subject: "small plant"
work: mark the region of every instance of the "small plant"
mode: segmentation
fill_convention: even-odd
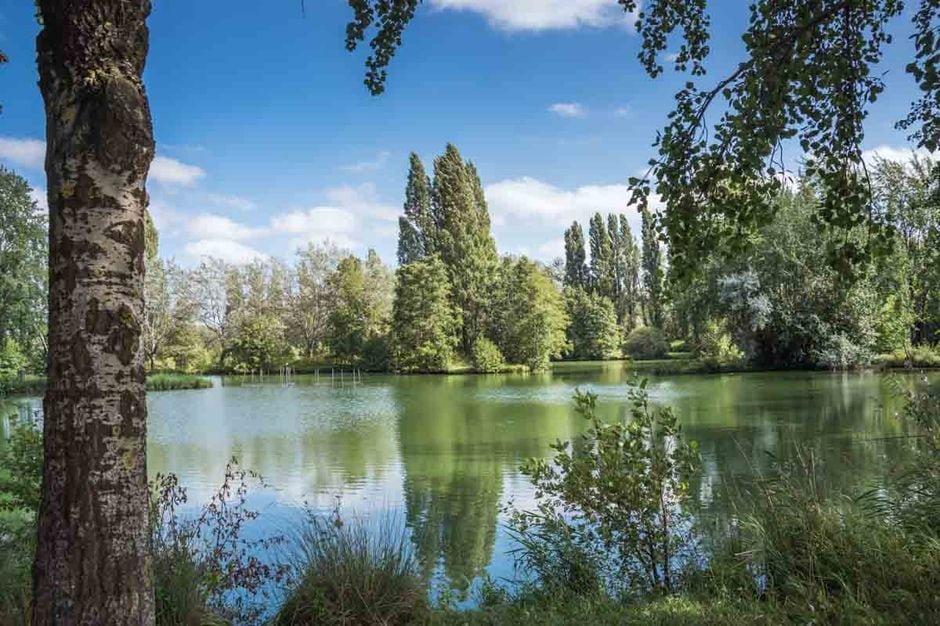
[[[503,370],[505,366],[505,360],[502,353],[494,342],[485,337],[481,337],[475,342],[472,352],[472,360],[474,368],[477,372],[484,373],[497,373]]]
[[[588,429],[573,445],[559,441],[552,446],[556,453],[552,461],[531,460],[521,468],[534,484],[539,507],[534,511],[510,511],[509,526],[521,545],[518,562],[545,583],[579,592],[591,592],[601,587],[622,596],[674,590],[683,564],[694,545],[690,516],[684,511],[689,499],[688,479],[699,463],[696,443],[683,441],[679,423],[670,408],[651,408],[645,379],[630,386],[631,414],[629,421],[606,424],[596,414],[596,396],[576,392],[577,411],[590,423]]]
[[[295,581],[274,621],[277,626],[382,624],[389,626],[419,622],[428,612],[428,591],[420,575],[419,567],[409,540],[404,531],[395,529],[390,521],[377,533],[361,524],[347,525],[336,510],[331,518],[324,519],[311,513],[297,537],[294,572]]]
[[[659,329],[647,326],[635,329],[628,336],[624,344],[623,351],[628,355],[635,359],[642,360],[661,359],[667,356],[669,349],[669,345],[663,334]]]
[[[258,512],[246,506],[249,481],[263,483],[258,475],[240,468],[233,459],[227,466],[223,484],[206,505],[193,517],[184,517],[179,509],[187,502],[187,495],[174,475],[158,475],[151,485],[151,528],[157,624],[256,624],[265,612],[265,604],[274,584],[286,582],[288,570],[286,566],[272,565],[259,556],[269,552],[282,542],[281,536],[249,541],[243,535],[246,524],[257,518]]]

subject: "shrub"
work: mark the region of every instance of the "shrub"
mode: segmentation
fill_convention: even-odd
[[[283,539],[278,537],[249,540],[243,536],[246,524],[257,518],[258,512],[247,507],[246,500],[250,480],[264,485],[257,474],[241,469],[233,459],[227,466],[223,484],[207,503],[193,517],[183,517],[179,508],[187,502],[187,494],[174,475],[158,475],[151,484],[150,522],[157,624],[200,624],[257,623],[264,614],[272,584],[285,582],[288,568],[268,563],[260,556],[273,550]]]
[[[743,351],[736,346],[732,338],[723,325],[711,320],[705,326],[698,343],[698,357],[708,369],[717,370],[740,365],[743,361],[745,356]]]
[[[590,424],[574,446],[566,442],[553,443],[554,459],[528,461],[521,470],[535,485],[538,504],[536,511],[510,510],[509,525],[520,541],[520,563],[549,585],[586,590],[596,589],[599,584],[617,595],[673,590],[677,584],[679,564],[690,556],[691,540],[688,481],[699,461],[695,442],[684,443],[677,420],[669,408],[651,409],[644,380],[631,387],[631,421],[607,424],[596,415],[596,395],[576,393],[577,410]]]
[[[7,339],[0,347],[0,392],[5,392],[10,391],[26,368],[27,364],[27,358],[23,354],[18,343],[11,339]]]
[[[472,360],[474,368],[477,372],[484,373],[496,373],[502,371],[506,365],[504,357],[497,345],[486,337],[482,337],[475,342],[472,352]]]
[[[297,538],[295,558],[295,581],[274,621],[277,626],[306,626],[312,624],[381,624],[390,626],[420,622],[428,610],[427,589],[420,575],[418,564],[406,533],[388,527],[374,533],[363,525],[347,526],[336,513],[326,521],[311,514]]]
[[[625,342],[623,348],[625,353],[636,359],[645,360],[663,358],[667,356],[669,346],[662,332],[658,329],[648,326],[635,329],[630,333]]]
[[[863,367],[872,363],[874,355],[864,346],[854,341],[841,332],[828,337],[823,346],[814,352],[813,357],[818,367],[834,370],[843,370]]]

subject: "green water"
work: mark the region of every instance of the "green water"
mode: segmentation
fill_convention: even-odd
[[[623,363],[560,365],[550,374],[525,376],[365,376],[360,384],[331,385],[328,376],[317,381],[299,376],[296,386],[240,386],[235,378],[208,390],[149,393],[149,472],[175,472],[195,503],[208,497],[221,480],[227,460],[236,456],[244,467],[259,471],[272,488],[255,494],[253,502],[263,510],[258,533],[297,521],[303,506],[329,511],[339,501],[345,516],[391,518],[407,526],[427,572],[463,588],[485,570],[497,577],[512,575],[512,561],[504,552],[511,546],[500,524],[500,508],[512,499],[518,507],[532,502],[532,490],[517,469],[525,458],[550,454],[549,443],[572,438],[584,425],[573,412],[571,397],[576,386],[599,394],[599,409],[611,420],[628,413],[626,384],[633,372]],[[883,374],[775,373],[651,377],[652,400],[674,406],[688,437],[698,441],[703,455],[703,476],[693,487],[702,514],[720,513],[725,507],[728,481],[769,471],[772,455],[787,457],[798,443],[813,447],[827,488],[855,493],[872,485],[905,454],[904,427],[893,415],[898,405]],[[38,407],[36,398],[5,404],[6,412],[26,406]]]

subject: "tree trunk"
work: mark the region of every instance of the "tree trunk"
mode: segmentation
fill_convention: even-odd
[[[39,0],[43,28],[37,39],[40,85],[47,116],[46,167],[50,213],[50,256],[48,388],[44,404],[44,466],[37,552],[34,568],[33,624],[37,625],[154,624],[154,606],[149,552],[145,384],[141,341],[145,238],[146,176],[155,151],[149,107],[141,77],[148,48],[149,0]]]

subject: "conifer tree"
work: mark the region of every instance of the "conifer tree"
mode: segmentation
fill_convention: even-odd
[[[564,284],[569,287],[587,289],[589,280],[589,275],[586,260],[586,255],[583,228],[576,220],[565,232],[565,277]]]
[[[452,306],[449,281],[446,267],[436,255],[400,267],[397,272],[392,330],[393,358],[396,369],[407,372],[445,370],[453,359],[457,341],[458,317]]]

